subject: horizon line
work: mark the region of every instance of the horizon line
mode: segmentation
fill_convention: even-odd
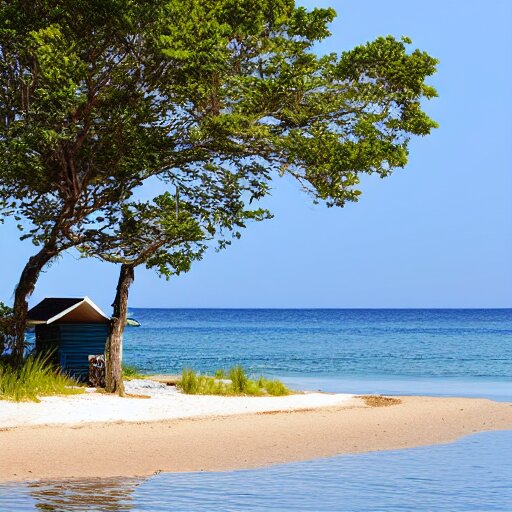
[[[128,309],[153,309],[160,310],[164,309],[181,310],[512,310],[512,306],[482,307],[442,307],[438,306],[430,307],[236,307],[206,306],[192,307],[194,306],[182,307],[159,307],[129,306]]]

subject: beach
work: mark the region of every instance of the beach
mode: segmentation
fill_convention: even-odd
[[[240,396],[192,395],[179,392],[176,387],[146,379],[138,379],[125,382],[126,397],[122,398],[114,394],[106,394],[90,388],[83,394],[64,397],[60,396],[40,397],[40,403],[0,401],[0,428],[23,427],[41,425],[81,425],[91,423],[130,422],[149,422],[193,418],[235,415],[252,413],[271,412],[334,406],[345,407],[352,404],[354,395],[337,393],[295,393],[285,396]]]
[[[416,397],[398,397],[401,403],[387,407],[371,407],[359,398],[345,398],[337,405],[281,410],[277,407],[256,412],[231,411],[230,416],[207,413],[161,421],[79,422],[56,425],[28,425],[0,428],[0,481],[5,482],[51,479],[148,476],[158,472],[221,471],[235,469],[260,467],[287,462],[299,461],[344,454],[405,448],[451,442],[463,436],[484,431],[512,429],[512,403],[491,401],[484,399]],[[130,398],[131,403],[145,399]],[[267,399],[279,401],[280,397]],[[241,397],[246,400],[258,399]],[[217,397],[197,397],[211,399]]]

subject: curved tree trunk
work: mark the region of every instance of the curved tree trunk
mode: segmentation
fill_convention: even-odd
[[[134,280],[134,265],[122,264],[120,271],[116,295],[113,305],[113,314],[106,346],[106,391],[112,393],[117,392],[120,396],[124,396],[124,387],[122,375],[122,350],[123,334],[126,324],[128,303],[129,289]]]
[[[21,274],[18,284],[15,289],[13,310],[14,322],[14,339],[12,353],[13,362],[17,365],[21,365],[23,361],[25,342],[25,336],[28,308],[28,299],[33,292],[38,279],[42,270],[47,263],[58,254],[58,250],[55,244],[45,244],[38,253],[30,257]]]

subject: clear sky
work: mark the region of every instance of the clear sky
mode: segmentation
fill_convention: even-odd
[[[512,52],[512,2],[508,0],[435,0],[428,2],[405,0],[302,1],[305,6],[333,6],[338,12],[330,40],[321,46],[320,51],[342,51],[381,35],[411,36],[414,45],[441,59],[438,73],[431,81],[441,96],[427,105],[428,113],[441,124],[431,136],[413,141],[409,166],[388,178],[366,180],[360,202],[338,210],[313,205],[291,180],[276,180],[272,196],[266,203],[276,213],[273,220],[249,226],[242,238],[226,251],[209,254],[186,275],[167,282],[146,270],[138,269],[129,304],[135,307],[512,307]],[[72,253],[58,260],[42,276],[31,301],[32,305],[45,296],[89,296],[108,311],[114,295],[117,271],[113,265],[90,260],[79,260]],[[24,262],[36,249],[28,242],[19,242],[14,224],[0,226],[0,300],[11,302],[13,289]]]

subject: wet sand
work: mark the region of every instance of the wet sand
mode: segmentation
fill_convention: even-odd
[[[299,411],[267,412],[219,417],[205,417],[142,423],[97,423],[56,426],[31,426],[0,430],[0,482],[46,479],[147,476],[159,471],[179,472],[232,470],[353,453],[404,448],[450,442],[466,435],[483,431],[512,429],[512,403],[500,403],[482,399],[417,397],[401,397],[401,403],[387,407],[369,407],[360,399],[354,400],[353,406],[319,408]]]

